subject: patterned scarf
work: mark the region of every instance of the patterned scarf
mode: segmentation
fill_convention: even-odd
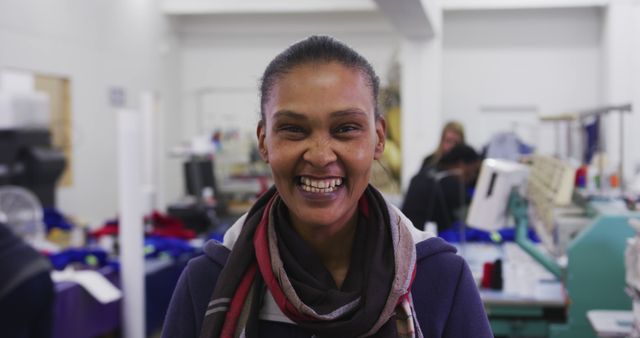
[[[390,210],[379,192],[369,185],[359,202],[359,214],[348,273],[341,288],[337,288],[334,280],[317,255],[312,251],[292,228],[286,206],[274,188],[265,193],[250,210],[242,229],[217,282],[203,322],[200,338],[225,337],[258,337],[258,324],[259,314],[267,288],[272,295],[280,310],[300,327],[321,337],[327,336],[342,337],[422,337],[419,327],[414,319],[410,288],[415,274],[416,258],[415,247],[409,231],[400,221],[400,217]]]

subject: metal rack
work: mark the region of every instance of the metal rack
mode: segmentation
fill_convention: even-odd
[[[556,129],[558,129],[558,123],[563,122],[567,122],[567,141],[568,147],[570,150],[572,141],[571,132],[571,126],[570,122],[577,121],[583,126],[585,120],[592,117],[598,117],[612,113],[619,113],[620,115],[619,133],[620,143],[619,151],[620,161],[618,170],[620,177],[620,186],[622,191],[625,191],[624,175],[623,171],[624,165],[624,113],[628,113],[632,112],[632,104],[626,104],[605,106],[576,112],[540,117],[540,120],[544,122],[551,122],[556,123]],[[603,142],[603,137],[598,137],[597,151],[600,152],[604,149]],[[598,165],[599,176],[602,177],[603,172],[604,170],[601,156]],[[560,141],[556,137],[556,149],[560,149],[559,145]]]

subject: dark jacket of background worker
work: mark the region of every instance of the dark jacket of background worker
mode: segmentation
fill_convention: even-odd
[[[469,190],[474,187],[480,165],[481,158],[473,148],[465,144],[458,144],[446,153],[435,166],[425,166],[412,178],[402,206],[402,211],[418,229],[424,229],[425,222],[435,222],[439,232],[450,228],[454,222],[463,220],[462,210],[470,203],[471,196]]]

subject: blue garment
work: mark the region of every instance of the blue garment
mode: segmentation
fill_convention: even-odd
[[[168,255],[175,259],[183,255],[187,254],[191,255],[197,251],[188,241],[182,239],[156,236],[147,236],[144,241],[145,247],[145,258],[156,257],[160,255]]]
[[[50,255],[49,258],[53,266],[57,270],[63,270],[70,264],[77,263],[94,267],[101,267],[109,263],[107,252],[103,249],[99,248],[69,248]]]
[[[584,149],[583,159],[585,163],[590,163],[594,155],[598,152],[600,135],[600,116],[594,118],[592,122],[583,124],[583,127],[586,138],[586,145]]]
[[[412,296],[418,321],[423,335],[430,338],[448,337],[465,338],[463,337],[484,338],[493,337],[478,291],[469,269],[463,258],[455,254],[455,249],[440,238],[431,238],[417,244],[417,270],[412,290]],[[173,295],[164,324],[162,338],[198,337],[200,333],[203,317],[217,280],[230,252],[227,248],[215,241],[208,241],[204,249],[205,255],[192,259],[182,274]],[[260,337],[309,337],[311,334],[292,324],[260,320],[259,329]]]
[[[58,211],[57,209],[53,208],[43,208],[43,221],[45,224],[48,232],[54,228],[58,228],[65,231],[69,231],[73,228],[73,224],[68,221],[63,214]]]
[[[534,149],[535,148],[525,143],[513,132],[502,132],[494,135],[492,137],[485,149],[485,158],[505,159],[513,161],[517,161],[524,155],[528,155],[533,153]]]
[[[503,228],[493,232],[490,232],[472,227],[466,226],[464,229],[465,242],[479,242],[492,243],[515,242],[516,228]],[[455,222],[451,228],[438,233],[438,236],[450,243],[456,243],[461,242],[461,228],[464,224],[460,222]],[[535,243],[539,243],[540,240],[533,229],[529,228],[527,232],[529,240]]]

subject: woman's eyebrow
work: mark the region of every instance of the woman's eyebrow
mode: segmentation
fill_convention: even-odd
[[[334,118],[347,117],[356,117],[358,116],[367,117],[367,113],[357,108],[351,108],[349,109],[341,110],[330,113],[330,117]]]
[[[273,118],[276,119],[288,118],[296,120],[305,120],[308,118],[303,114],[299,113],[289,110],[282,110],[275,112]]]
[[[332,112],[328,115],[332,118],[350,117],[354,117],[358,116],[367,117],[367,113],[360,109],[356,108],[347,108],[349,109],[340,110]],[[281,110],[274,113],[273,119],[278,119],[287,118],[297,120],[306,120],[309,118],[304,114],[289,110]]]

